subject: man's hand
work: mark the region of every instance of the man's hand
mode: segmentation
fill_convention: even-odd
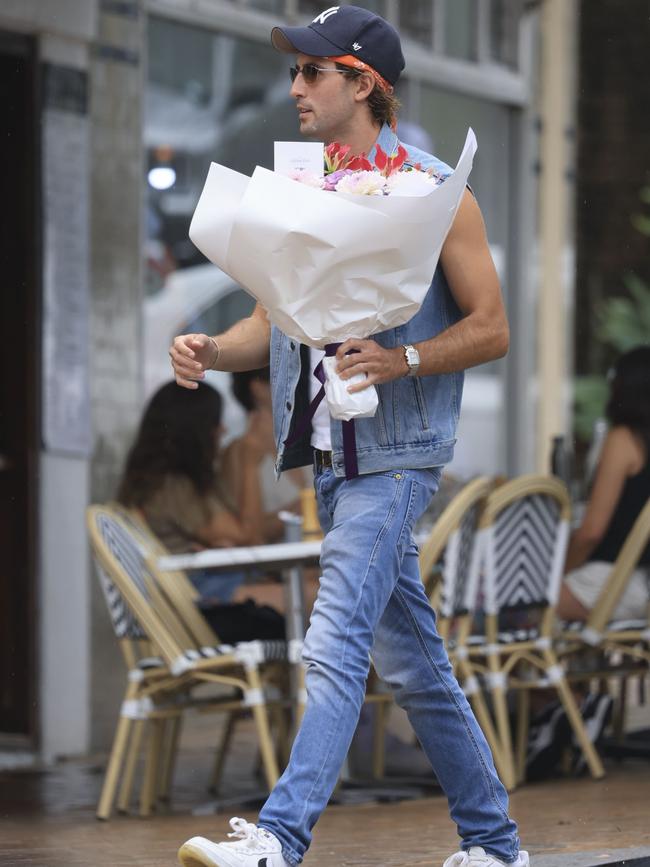
[[[170,348],[169,353],[177,384],[189,389],[198,389],[197,381],[203,379],[205,375],[205,370],[211,369],[216,360],[218,352],[214,341],[208,336],[204,334],[190,334],[179,336],[175,338]]]
[[[403,347],[399,346],[392,349],[386,349],[373,340],[351,338],[344,342],[337,351],[337,372],[344,381],[357,374],[366,374],[365,381],[348,387],[348,393],[354,393],[359,392],[373,385],[384,383],[400,378],[406,375],[409,369],[407,364]]]

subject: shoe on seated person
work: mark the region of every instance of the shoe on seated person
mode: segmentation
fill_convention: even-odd
[[[468,850],[459,852],[447,858],[442,867],[529,867],[530,862],[528,854],[525,850],[520,850],[518,857],[514,862],[505,862],[497,858],[486,853],[482,847],[472,847]]]
[[[291,867],[282,854],[280,842],[273,834],[240,818],[234,818],[229,821],[233,831],[227,835],[237,839],[233,842],[215,843],[203,837],[193,837],[181,846],[178,855],[180,863],[185,867]]]

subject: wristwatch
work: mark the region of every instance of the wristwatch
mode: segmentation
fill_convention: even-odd
[[[412,344],[408,344],[403,345],[406,362],[408,366],[408,376],[416,376],[420,363],[420,358],[419,353]]]

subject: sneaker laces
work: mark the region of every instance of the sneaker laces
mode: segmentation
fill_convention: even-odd
[[[255,824],[248,822],[241,818],[235,817],[230,819],[229,823],[233,831],[228,833],[228,837],[232,838],[236,838],[235,842],[225,844],[241,851],[253,853],[257,852],[268,851],[270,842],[274,839],[272,835],[264,829],[258,828]]]

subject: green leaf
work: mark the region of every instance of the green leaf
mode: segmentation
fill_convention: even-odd
[[[574,415],[573,419],[575,435],[587,443],[591,438],[595,421],[602,416],[608,395],[608,386],[604,376],[578,376],[574,382]]]
[[[650,217],[642,214],[634,214],[631,218],[632,225],[641,233],[647,236],[650,236]]]

